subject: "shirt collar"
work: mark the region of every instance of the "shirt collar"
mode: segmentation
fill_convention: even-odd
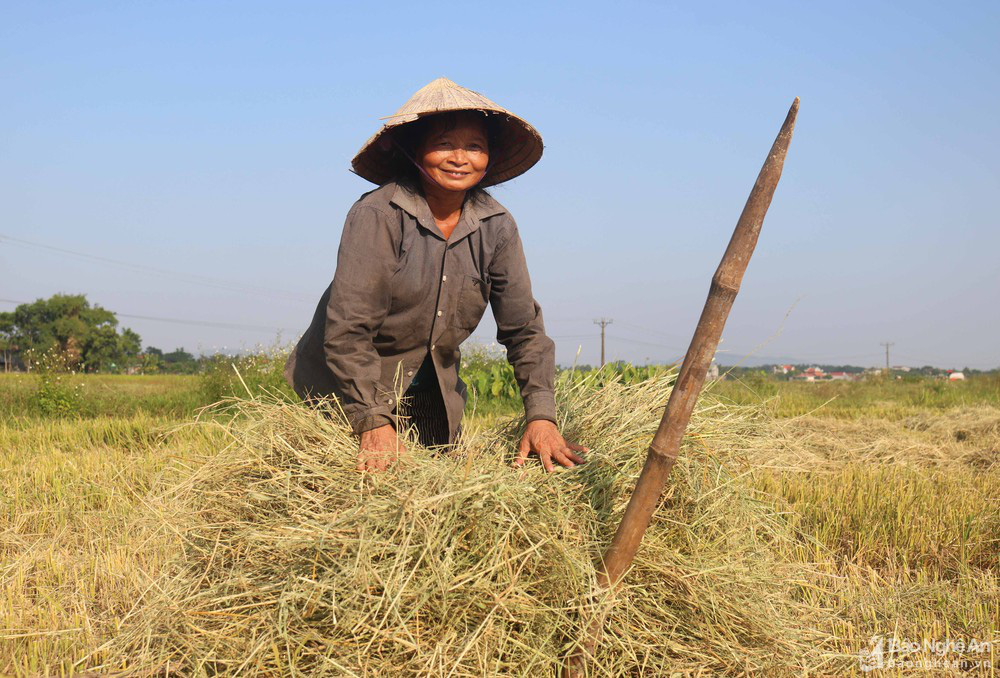
[[[491,196],[484,193],[479,200],[466,199],[460,220],[449,241],[456,241],[475,230],[479,227],[480,222],[490,217],[506,213],[505,208]],[[425,228],[436,234],[441,235],[440,231],[437,227],[426,200],[423,195],[411,191],[402,185],[396,182],[389,201],[410,214]]]

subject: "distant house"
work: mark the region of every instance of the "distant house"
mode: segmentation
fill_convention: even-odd
[[[772,369],[773,373],[778,374],[788,374],[795,371],[795,367],[792,365],[775,365]]]
[[[851,380],[851,376],[849,373],[841,371],[837,371],[829,373],[829,379],[834,380]]]
[[[810,367],[800,373],[793,378],[797,380],[811,382],[823,380],[828,380],[830,376],[818,367]]]
[[[953,371],[948,376],[949,381],[958,381],[965,380],[965,376],[963,372],[959,371]]]

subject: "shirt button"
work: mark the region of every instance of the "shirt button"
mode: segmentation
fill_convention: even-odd
[[[411,376],[415,373],[411,370],[407,371],[407,376]]]
[[[438,312],[437,310],[437,316],[439,317],[443,315],[443,311],[439,310]]]
[[[434,350],[436,347],[436,345],[432,344],[431,349],[432,350]]]
[[[443,275],[442,277],[442,281],[444,282],[447,281],[447,275]]]
[[[393,399],[391,398],[389,400],[388,398],[386,402],[387,404],[391,404],[393,403]]]

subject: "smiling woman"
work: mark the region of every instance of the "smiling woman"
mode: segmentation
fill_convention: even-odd
[[[409,162],[402,166],[402,171],[396,178],[396,182],[405,186],[413,193],[434,194],[429,200],[453,200],[452,195],[463,195],[476,202],[482,202],[487,196],[480,186],[490,166],[491,149],[498,148],[495,121],[478,112],[470,111],[455,111],[424,117],[400,129],[401,134],[392,141]],[[454,217],[439,225],[445,238],[449,237],[461,214],[459,209],[448,216]]]
[[[519,465],[534,451],[550,472],[555,463],[570,467],[583,462],[584,447],[567,442],[557,429],[554,396],[554,343],[545,333],[541,310],[534,298],[517,227],[511,215],[484,188],[521,175],[537,162],[542,152],[542,138],[530,124],[479,94],[441,77],[417,92],[363,147],[352,163],[355,172],[380,187],[362,196],[349,211],[342,234],[334,280],[321,297],[312,321],[286,364],[286,379],[308,403],[336,397],[359,438],[358,470],[379,471],[389,467],[405,450],[403,431],[407,422],[415,428],[418,441],[425,446],[452,445],[459,438],[467,390],[458,373],[461,357],[459,346],[475,330],[489,304],[498,326],[497,340],[506,347],[524,403],[526,424],[515,463]]]

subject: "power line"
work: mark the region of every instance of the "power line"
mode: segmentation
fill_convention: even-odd
[[[615,320],[617,325],[639,331],[651,335],[658,336],[677,341],[683,341],[684,339],[681,335],[675,334],[670,334],[632,323]],[[561,323],[559,324],[568,323],[584,322],[592,319],[577,317],[575,318],[546,316],[546,323]]]
[[[655,335],[674,340],[684,340],[680,335],[665,333],[645,327],[639,325],[618,321],[619,325],[650,334]]]
[[[870,352],[860,354],[836,356],[827,356],[805,355],[792,351],[793,355],[791,359],[804,363],[843,364],[847,361],[859,359],[873,359],[880,353]],[[604,338],[633,344],[657,348],[683,356],[684,350],[677,346],[633,338],[607,332]],[[783,363],[789,360],[788,356],[757,355],[753,352],[736,348],[720,349],[717,354],[731,356],[751,356],[759,360],[770,361],[777,363]],[[583,334],[573,334],[547,335],[553,339],[589,338],[594,335],[585,333]],[[616,325],[639,327],[615,320]]]
[[[205,286],[223,290],[259,296],[267,296],[287,300],[298,301],[315,300],[306,295],[262,286],[249,285],[244,283],[195,274],[179,272],[110,258],[0,234],[0,242],[16,246],[45,250],[145,274],[175,279],[192,284]]]
[[[618,340],[647,346],[660,348],[670,350],[676,350],[676,347],[668,347],[661,343],[645,341],[621,336],[619,335],[610,335],[609,333],[608,337]]]
[[[670,358],[666,361],[672,364],[680,362],[683,358],[685,352],[674,347],[669,347],[662,344],[638,340],[609,334],[608,337],[616,340],[648,347],[652,347],[661,349],[667,351],[666,356],[674,355],[675,357]]]
[[[190,320],[120,313],[115,314],[127,318],[187,325],[259,331],[277,331],[281,332],[290,330],[287,328],[244,324],[228,323],[224,323],[209,321]]]
[[[176,324],[196,326],[211,327],[257,331],[272,331],[283,332],[290,331],[289,328],[220,322],[173,318],[113,312],[116,316],[126,318]],[[7,299],[0,299],[0,302],[18,305],[29,303]]]

